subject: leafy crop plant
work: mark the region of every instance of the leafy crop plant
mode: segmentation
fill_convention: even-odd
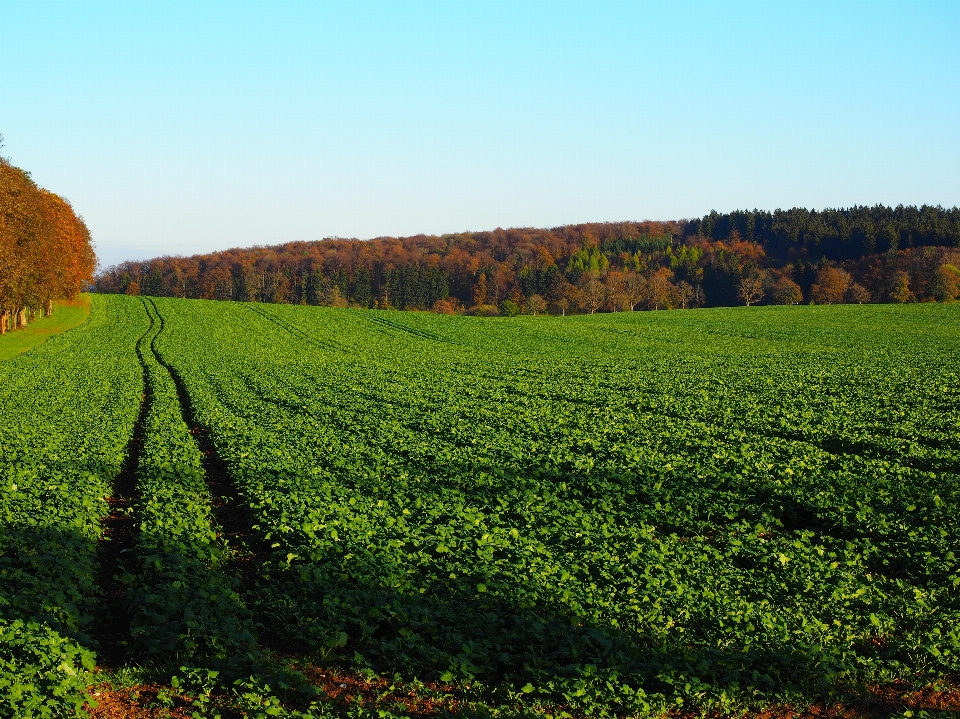
[[[25,354],[0,362],[0,405],[3,417],[0,432],[0,716],[47,717],[82,711],[87,672],[93,668],[95,645],[89,634],[99,594],[97,549],[113,483],[119,475],[142,398],[142,371],[134,349],[138,338],[148,329],[148,318],[142,307],[123,298],[94,296],[90,318],[81,326],[54,337]]]
[[[495,699],[536,707],[619,714],[655,714],[672,709],[725,710],[787,702],[802,705],[858,691],[866,683],[955,681],[960,670],[960,574],[958,570],[958,306],[793,307],[576,317],[475,318],[157,299],[166,328],[154,342],[159,355],[181,378],[199,424],[208,429],[264,544],[242,593],[262,642],[289,656],[320,657],[389,675],[483,687]]]
[[[727,713],[786,704],[801,708],[928,687],[957,688],[960,677],[960,491],[959,305],[780,307],[562,317],[489,318],[95,295],[88,322],[0,366],[3,431],[0,478],[0,717],[83,715],[85,703],[140,702],[145,715],[167,710],[199,716],[390,716],[438,711],[497,716],[656,716],[666,713]],[[94,661],[108,681],[85,693]],[[899,709],[936,707],[897,700]]]

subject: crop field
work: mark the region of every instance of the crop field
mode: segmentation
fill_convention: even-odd
[[[677,712],[729,714],[772,706],[855,705],[868,697],[926,689],[927,704],[895,704],[931,714],[960,704],[960,305],[770,307],[558,317],[493,318],[96,295],[88,323],[0,366],[4,426],[0,462],[0,634],[0,716],[14,716],[26,697],[50,717],[82,705],[95,662],[115,672],[134,665],[170,689],[159,690],[175,716],[372,716],[459,712],[475,716],[654,716]]]
[[[95,310],[85,325],[51,338],[34,350],[0,363],[0,405],[3,411],[0,459],[0,716],[44,716],[83,704],[84,670],[94,668],[93,644],[89,631],[94,622],[98,587],[98,541],[113,480],[119,475],[142,398],[143,374],[135,350],[138,337],[149,328],[143,308],[121,298],[96,298]]]

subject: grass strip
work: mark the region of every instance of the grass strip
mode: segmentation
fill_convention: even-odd
[[[84,323],[89,316],[91,308],[91,296],[85,293],[72,300],[59,300],[55,302],[53,315],[39,318],[25,328],[0,335],[0,360],[5,360],[26,352],[40,345],[52,336],[68,331]]]

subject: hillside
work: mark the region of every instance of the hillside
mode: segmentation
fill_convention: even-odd
[[[842,210],[715,213],[693,221],[600,223],[544,229],[522,229],[367,240],[332,239],[126,263],[106,270],[96,279],[100,292],[275,303],[413,309],[484,314],[552,314],[750,304],[859,303],[950,301],[960,295],[960,210],[955,209],[876,206]]]

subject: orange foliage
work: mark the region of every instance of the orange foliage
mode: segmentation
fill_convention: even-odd
[[[52,299],[63,299],[75,296],[85,283],[92,282],[96,262],[87,227],[76,215],[66,200],[37,186],[26,172],[0,159],[0,313],[24,314],[24,308],[50,308]]]

